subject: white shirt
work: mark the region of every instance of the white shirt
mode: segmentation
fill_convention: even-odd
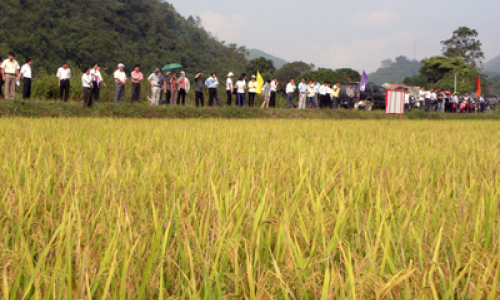
[[[26,64],[25,64],[21,67],[20,72],[20,74],[22,74],[24,78],[28,78],[30,79],[32,78],[32,74],[30,65]]]
[[[326,87],[326,94],[332,95],[333,93],[333,89],[329,87]]]
[[[90,88],[91,78],[90,74],[88,74],[84,73],[81,78],[82,86],[84,88]]]
[[[428,98],[433,99],[437,99],[437,97],[436,93],[430,93],[430,97]]]
[[[295,84],[289,83],[286,86],[286,92],[287,94],[292,93],[294,93],[296,89],[296,88]]]
[[[117,79],[122,80],[120,81],[125,82],[127,78],[126,74],[125,72],[121,72],[119,69],[114,72],[114,78]],[[121,83],[117,80],[115,80],[116,83]]]
[[[484,97],[480,97],[479,100],[480,103],[485,103],[485,98]]]
[[[319,90],[320,95],[326,95],[327,91],[327,87],[323,85],[322,84]]]
[[[229,91],[233,88],[232,87],[233,82],[231,78],[227,78],[226,85],[226,90]]]
[[[71,72],[69,68],[64,69],[65,68],[61,68],[63,67],[59,68],[56,74],[56,75],[60,80],[64,80],[72,78],[71,77]]]
[[[425,100],[426,92],[421,90],[419,93],[419,101],[423,101]]]
[[[147,78],[151,81],[152,87],[160,87],[159,84],[160,86],[159,80],[160,82],[160,76],[155,73],[153,73]]]
[[[5,74],[16,74],[16,71],[20,69],[18,62],[15,60],[14,59],[11,63],[10,59],[7,59],[3,61],[0,66],[1,69],[4,69]]]
[[[272,81],[270,86],[271,92],[276,92],[277,89],[275,81]]]
[[[425,94],[425,99],[430,99],[431,98],[431,94],[430,91],[426,91]]]
[[[405,104],[409,104],[410,102],[410,93],[406,92],[408,93],[405,93]]]
[[[244,80],[242,81],[237,81],[235,85],[237,89],[237,93],[245,93],[245,90],[246,84]]]
[[[101,71],[99,71],[95,69],[91,69],[90,72],[90,76],[91,80],[97,82],[98,84],[102,82],[103,80],[103,78],[100,72]],[[97,76],[97,81],[96,79]]]

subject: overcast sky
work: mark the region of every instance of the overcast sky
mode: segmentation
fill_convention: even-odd
[[[256,48],[289,61],[301,60],[308,63],[313,63],[318,67],[335,68],[350,67],[360,71],[364,69],[368,72],[374,71],[379,67],[382,60],[402,55],[413,58],[416,43],[416,58],[420,59],[440,54],[441,49],[440,41],[450,38],[454,30],[461,26],[465,26],[478,30],[486,61],[500,55],[500,0],[421,0],[417,1],[403,0],[351,0],[347,1],[329,0],[264,0],[242,1],[219,0],[213,1],[187,0],[167,0],[184,16],[201,16],[204,27],[222,40],[251,48]]]

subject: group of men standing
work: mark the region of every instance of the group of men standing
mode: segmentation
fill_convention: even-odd
[[[298,86],[295,85],[295,80],[293,77],[286,86],[286,90],[287,100],[285,108],[292,108],[296,107],[295,102],[295,93],[298,88],[299,94],[299,102],[297,107],[300,109],[310,108],[317,109],[317,108],[326,109],[338,108],[342,106],[347,109],[351,107],[351,103],[340,103],[340,82],[333,85],[329,82],[326,82],[322,84],[311,79],[307,85],[305,78],[302,78]],[[346,91],[349,99],[353,99],[355,96],[354,90],[351,85]]]
[[[474,98],[469,95],[469,93],[465,93],[462,96],[457,93],[448,92],[443,89],[431,89],[426,92],[425,87],[421,87],[419,94],[419,105],[420,109],[429,112],[433,111],[454,113],[458,112],[462,113],[469,112],[476,112],[476,102]],[[479,105],[479,112],[484,112],[486,105],[484,94],[481,94],[478,99]],[[406,102],[410,102],[407,99]]]
[[[5,99],[15,99],[15,92],[16,86],[20,86],[20,81],[22,75],[23,78],[23,90],[22,95],[23,99],[29,99],[31,95],[31,89],[32,73],[31,68],[32,60],[29,58],[27,58],[25,64],[21,67],[15,58],[15,53],[8,53],[8,59],[2,60],[0,59],[1,63],[0,66],[0,97],[2,97],[2,93],[1,86],[5,84]]]

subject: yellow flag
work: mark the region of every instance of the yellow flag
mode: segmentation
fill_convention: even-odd
[[[262,88],[264,84],[264,81],[259,71],[257,71],[257,91],[255,91],[259,94],[262,94]]]

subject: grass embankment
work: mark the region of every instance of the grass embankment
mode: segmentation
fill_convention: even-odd
[[[2,299],[291,299],[379,299],[498,299],[500,272],[500,234],[498,201],[500,193],[499,121],[444,122],[413,121],[239,120],[27,119],[0,119],[0,268]]]
[[[264,119],[275,118],[291,119],[296,118],[321,119],[399,119],[399,116],[387,115],[382,109],[371,112],[352,110],[347,111],[342,109],[334,110],[316,110],[308,109],[304,110],[279,108],[273,109],[227,107],[223,108],[198,108],[190,106],[183,107],[177,106],[173,107],[167,106],[153,106],[141,103],[132,105],[128,103],[117,105],[113,103],[100,103],[89,109],[84,109],[81,103],[76,102],[44,101],[0,101],[0,117],[28,117],[32,118],[55,117],[101,117],[124,118],[219,118],[230,119],[234,118],[245,119],[260,118]],[[403,119],[436,119],[440,120],[449,119],[500,119],[500,112],[481,114],[458,114],[426,113],[416,110],[401,117]]]

